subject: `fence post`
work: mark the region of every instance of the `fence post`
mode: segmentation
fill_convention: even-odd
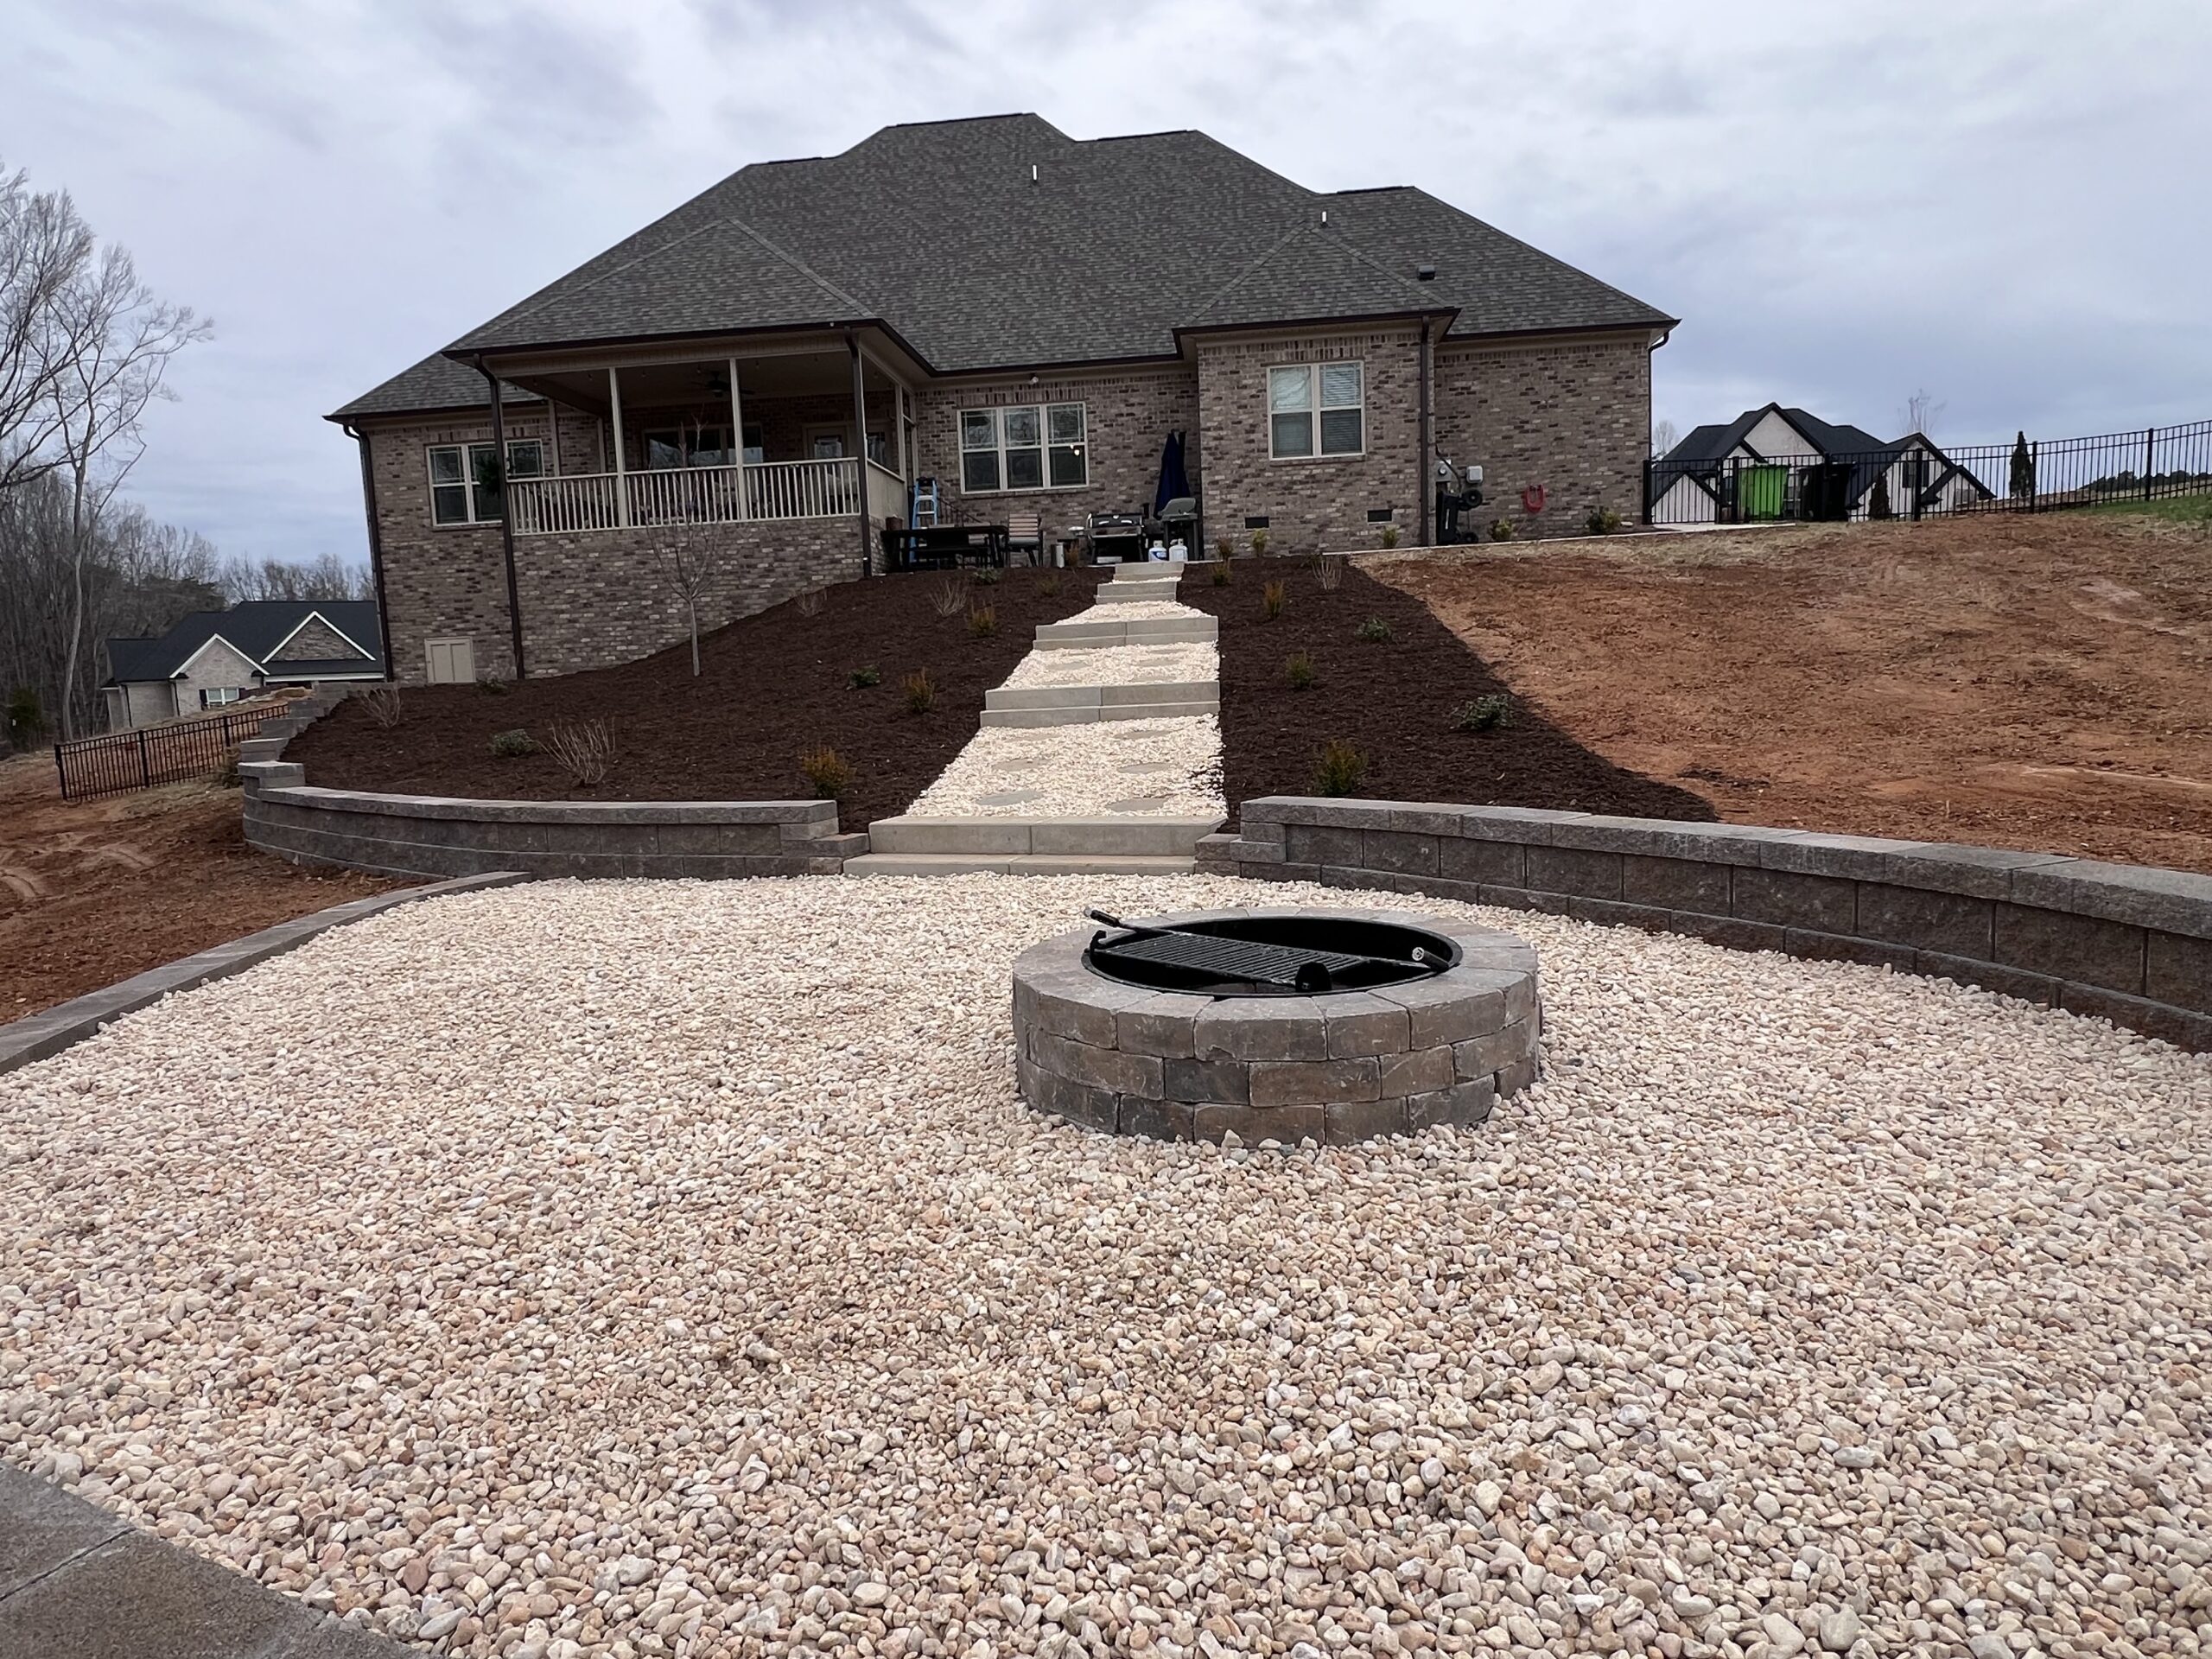
[[[137,742],[141,764],[142,779],[142,787],[151,786],[150,765],[145,729],[140,728],[137,734]]]
[[[2038,440],[2031,442],[2030,449],[2031,466],[2029,471],[2028,509],[2031,513],[2039,511],[2038,502],[2041,481],[2039,461],[2040,443]]]
[[[66,760],[67,745],[57,741],[54,748],[60,794],[64,800],[69,798],[69,785]]]
[[[2155,437],[2157,428],[2146,428],[2145,460],[2143,476],[2143,499],[2147,502],[2153,499],[2152,474],[2154,468]]]
[[[1643,502],[1642,524],[1648,527],[1654,523],[1654,503],[1652,498],[1652,486],[1654,476],[1654,459],[1648,454],[1643,461],[1642,474]]]

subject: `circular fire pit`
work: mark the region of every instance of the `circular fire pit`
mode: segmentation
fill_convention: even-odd
[[[1019,1091],[1033,1108],[1100,1131],[1176,1139],[1348,1142],[1444,1124],[1478,1124],[1497,1099],[1535,1081],[1540,1019],[1535,949],[1515,935],[1472,924],[1402,912],[1271,908],[1181,913],[1074,929],[1024,951],[1013,970]]]

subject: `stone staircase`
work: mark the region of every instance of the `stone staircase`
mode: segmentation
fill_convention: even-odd
[[[1095,817],[950,817],[910,815],[874,821],[869,827],[870,852],[846,862],[850,875],[946,875],[977,873],[1130,874],[1178,874],[1193,869],[1198,842],[1217,828],[1219,819],[1133,815]],[[986,727],[1058,727],[1118,720],[1180,718],[1218,715],[1219,680],[998,688],[988,692],[982,722]],[[1090,610],[1077,619],[1037,627],[1036,650],[1077,650],[1154,644],[1213,643],[1218,635],[1213,617],[1109,618],[1112,607],[1145,601],[1173,601],[1185,565],[1149,564],[1117,566]]]

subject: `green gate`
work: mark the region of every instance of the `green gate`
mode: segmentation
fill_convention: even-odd
[[[1739,467],[1737,475],[1738,517],[1746,520],[1782,518],[1785,512],[1789,471],[1786,466],[1762,465]]]

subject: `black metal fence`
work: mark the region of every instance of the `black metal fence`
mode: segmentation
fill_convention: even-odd
[[[2212,420],[2086,437],[1967,446],[1942,446],[1915,441],[1865,452],[1833,454],[1738,455],[1702,460],[1656,458],[1644,463],[1644,523],[1662,525],[1804,520],[1910,519],[1960,512],[2034,512],[2202,494],[2212,496]]]
[[[256,734],[263,721],[274,716],[277,710],[263,710],[184,721],[172,725],[121,732],[57,745],[54,752],[63,798],[84,799],[220,773],[239,743]]]

